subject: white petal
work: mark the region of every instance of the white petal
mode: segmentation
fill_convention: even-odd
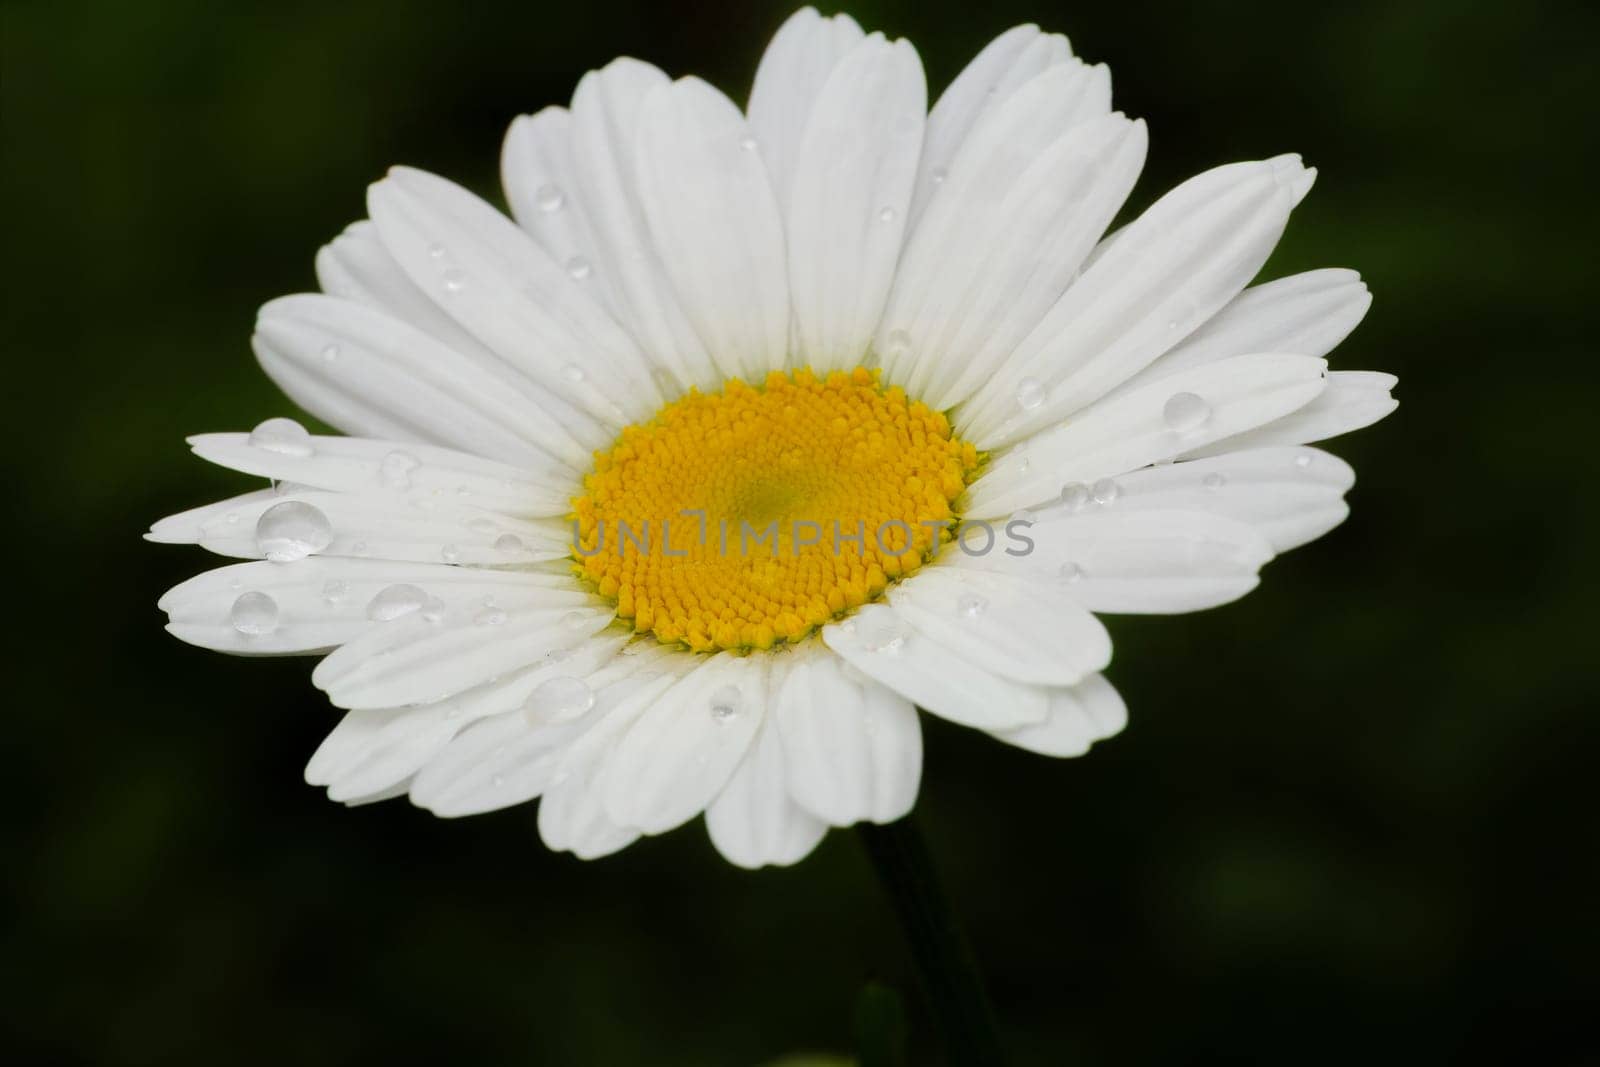
[[[588,73],[580,82],[572,100],[571,143],[575,175],[596,243],[595,270],[603,273],[616,296],[616,310],[619,319],[677,386],[713,389],[721,385],[721,377],[683,311],[651,243],[638,191],[637,156],[640,111],[646,95],[669,80],[656,68],[632,59],[617,59],[601,71]]]
[[[1199,512],[1141,510],[1122,512],[1114,504],[1108,508],[1075,514],[1041,512],[1027,533],[1032,543],[1023,557],[1007,557],[997,552],[976,558],[948,552],[954,569],[998,572],[1030,589],[1043,601],[1048,592],[1097,613],[1179,613],[1200,610],[1233,601],[1256,587],[1258,569],[1273,557],[1270,544],[1250,526],[1218,515]]]
[[[800,361],[820,371],[853,367],[862,361],[885,303],[898,258],[921,139],[926,93],[920,59],[904,40],[890,45],[875,33],[835,67],[814,108],[796,164],[788,216],[789,281],[793,300]]]
[[[1043,720],[1047,713],[1046,689],[1011,680],[982,666],[969,657],[967,649],[944,644],[911,626],[891,604],[868,604],[853,617],[824,628],[821,635],[828,646],[863,673],[930,712],[959,723],[986,729],[1013,727]]]
[[[1114,396],[1179,371],[1224,358],[1254,352],[1281,352],[1325,358],[1361,321],[1371,304],[1371,294],[1355,271],[1323,268],[1247,288],[1198,330],[1113,391]]]
[[[467,330],[540,389],[535,399],[553,395],[574,411],[557,413],[576,435],[605,443],[622,425],[650,415],[662,401],[647,360],[590,289],[594,265],[559,264],[512,221],[460,186],[424,171],[397,167],[369,189],[368,206],[383,242],[409,276]]]
[[[616,279],[599,262],[599,250],[573,157],[570,111],[560,107],[547,107],[535,114],[518,116],[508,128],[501,160],[502,181],[513,218],[555,262],[570,270],[588,268],[589,273],[582,281],[620,321],[620,297],[616,290]]]
[[[752,869],[767,865],[788,866],[809,855],[825,834],[828,825],[799,806],[786,790],[784,753],[778,730],[769,717],[762,725],[737,769],[707,810],[705,819],[711,840],[722,855],[737,866]]]
[[[983,669],[1012,680],[1040,686],[1071,685],[1110,662],[1111,641],[1103,626],[1054,583],[1042,583],[1016,573],[962,567],[956,562],[967,558],[957,549],[945,553],[953,565],[929,566],[889,589],[888,602],[905,622]]]
[[[436,444],[512,463],[541,464],[553,456],[581,470],[589,461],[589,452],[507,386],[509,381],[404,322],[362,305],[312,293],[276,299],[262,307],[252,343],[265,372],[297,403],[322,420],[352,435]]]
[[[514,466],[435,446],[336,436],[309,437],[310,455],[288,454],[251,444],[249,433],[217,433],[192,436],[187,441],[197,456],[228,469],[318,489],[355,493],[413,493],[415,499],[442,498],[511,515],[534,517],[560,516],[569,513],[571,498],[580,492],[581,480],[572,469],[550,458],[541,463]]]
[[[1247,524],[1265,537],[1279,554],[1314,539],[1341,523],[1350,510],[1342,498],[1356,480],[1352,469],[1338,457],[1311,448],[1273,447],[1227,453],[1209,458],[1148,467],[1116,478],[1119,492],[1113,506],[1119,513],[1137,510],[1169,510],[1209,512]],[[1048,517],[1054,509],[1046,509],[1040,517]]]
[[[982,154],[962,156],[940,195],[932,203],[907,251],[878,340],[887,368],[939,411],[967,398],[997,370],[1071,284],[1083,260],[1134,185],[1147,148],[1144,124],[1112,114],[1077,124],[1031,158],[1014,157],[1003,147],[1017,141],[1011,125],[1037,122],[1048,109],[1035,103],[1031,85],[1018,92],[1006,108],[998,109],[970,139]],[[1075,69],[1061,65],[1043,78],[1067,78]],[[1078,82],[1089,81],[1088,71],[1077,71]]]
[[[887,823],[904,815],[914,802],[921,771],[921,733],[914,706],[902,696],[860,675],[821,644],[809,643],[796,650],[775,694],[774,726],[781,734],[789,793],[804,808],[831,825],[844,826],[863,820]]]
[[[1229,302],[1257,272],[1281,235],[1293,202],[1293,184],[1304,171],[1296,164],[1269,161],[1218,167],[1172,190],[1125,230],[1110,250],[1093,262],[965,408],[957,411],[957,426],[981,448],[1001,447],[1054,424],[1096,400],[1169,349]],[[1018,395],[1031,386],[1043,397],[1024,401]]]
[[[372,709],[348,712],[318,748],[305,769],[305,779],[309,784],[328,787],[331,800],[348,801],[389,790],[407,779],[451,737],[458,726],[436,715],[423,722],[415,709]]]
[[[257,539],[257,525],[264,512],[279,505],[294,502],[307,504],[321,512],[332,527],[332,541],[319,555],[417,562],[497,565],[522,564],[563,558],[571,552],[571,529],[565,524],[553,519],[523,520],[421,492],[410,496],[378,492],[363,494],[296,489],[279,492],[253,493],[160,521],[152,529],[151,539],[171,543],[196,543],[215,553],[242,558],[265,558]],[[508,534],[516,539],[516,545],[502,539]]]
[[[318,252],[315,263],[319,286],[328,295],[367,304],[415,327],[459,352],[472,356],[480,363],[492,360],[492,353],[464,329],[410,279],[379,239],[376,226],[369,220],[363,219],[348,226],[345,231]]]
[[[788,341],[789,309],[782,223],[768,177],[742,113],[723,94],[699,79],[687,78],[653,90],[642,107],[638,146],[638,192],[659,257],[687,315],[722,374],[759,382],[769,370],[784,366]]]
[[[373,708],[411,704],[432,704],[528,668],[562,674],[546,657],[550,651],[569,648],[602,630],[612,620],[612,605],[579,589],[540,591],[534,606],[505,605],[497,595],[495,605],[469,605],[433,621],[419,610],[384,623],[339,648],[320,662],[312,675],[313,684],[324,690],[336,707]]]
[[[1043,722],[1005,731],[993,731],[993,736],[1008,743],[1042,755],[1057,757],[1079,756],[1087,752],[1091,744],[1120,731],[1126,721],[1126,707],[1120,696],[1102,674],[1088,677],[1076,686],[1050,690],[1049,717]]]
[[[1050,67],[1066,64],[1073,58],[1067,38],[1058,34],[1043,34],[1035,24],[1015,26],[990,42],[960,73],[940,97],[929,116],[927,138],[912,208],[913,221],[919,217],[962,149],[969,134],[983,116],[1007,100],[1017,89]]]
[[[561,579],[550,576],[425,564],[315,557],[289,565],[261,562],[237,564],[204,572],[167,591],[157,605],[169,615],[168,631],[188,643],[227,652],[250,655],[319,652],[345,644],[377,625],[368,616],[368,605],[380,591],[397,584],[412,584],[460,611],[491,596],[506,603],[541,599]],[[271,597],[278,609],[277,625],[268,633],[246,635],[233,626],[232,612],[235,601],[248,592],[261,592]]]
[[[771,177],[773,189],[780,207],[786,208],[802,154],[801,147],[814,106],[836,64],[863,39],[862,29],[845,13],[823,19],[814,8],[806,7],[794,12],[779,29],[760,60],[748,102],[749,124]]]
[[[1314,400],[1293,412],[1253,430],[1205,446],[1189,454],[1199,456],[1234,450],[1317,442],[1371,425],[1394,411],[1399,404],[1389,393],[1398,382],[1395,376],[1382,372],[1336,371],[1328,375],[1327,388]]]
[[[515,711],[478,720],[459,734],[418,772],[410,794],[414,803],[441,816],[454,817],[495,810],[531,800],[555,784],[567,752],[579,738],[631,697],[663,691],[663,681],[643,678],[636,658],[616,657],[599,671],[583,675],[568,675],[588,684],[594,701],[591,708],[570,721],[549,722]]]
[[[972,486],[964,513],[971,518],[999,516],[1054,500],[1068,482],[1087,482],[1135,470],[1268,422],[1308,404],[1324,387],[1325,361],[1299,355],[1253,354],[1208,363],[1095,405],[1061,426],[1038,435],[994,460],[985,474]],[[1167,418],[1167,403],[1178,393],[1194,393],[1209,408],[1204,422],[1194,429],[1175,430]]]
[[[637,719],[621,740],[606,769],[603,789],[608,817],[618,825],[633,826],[650,835],[667,831],[703,812],[732,775],[764,719],[767,700],[766,659],[760,656],[738,657],[721,653],[705,658],[694,671],[678,681]],[[719,708],[731,708],[731,713],[717,714]]]

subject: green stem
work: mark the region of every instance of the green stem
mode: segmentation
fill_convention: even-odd
[[[859,823],[856,829],[906,936],[934,1022],[942,1037],[948,1062],[956,1067],[987,1067],[1004,1063],[992,1012],[976,963],[939,883],[929,851],[911,816],[886,825]]]

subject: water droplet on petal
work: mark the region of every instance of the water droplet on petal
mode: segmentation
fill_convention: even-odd
[[[442,560],[448,564],[454,564],[459,562],[460,558],[460,550],[455,544],[446,544],[441,549],[440,555]]]
[[[958,600],[957,609],[959,616],[970,619],[983,615],[989,605],[987,599],[980,595],[973,593],[962,594]]]
[[[335,343],[329,343],[322,348],[320,354],[323,361],[329,363],[335,362],[339,358],[341,351],[340,346]]]
[[[1094,501],[1103,506],[1107,506],[1113,503],[1120,494],[1120,487],[1117,482],[1110,478],[1103,478],[1094,483],[1091,491]]]
[[[561,374],[564,379],[573,383],[580,383],[585,380],[586,375],[582,368],[577,365],[572,363],[567,363],[561,369]]]
[[[592,264],[583,256],[572,256],[566,263],[566,270],[570,277],[576,280],[583,280],[589,277],[592,272]]]
[[[368,544],[364,541],[359,540],[353,543],[351,550],[354,555],[358,557],[364,557],[368,555],[370,551]]]
[[[496,551],[505,554],[516,554],[523,553],[526,549],[524,544],[520,537],[511,533],[506,533],[499,536],[495,541],[493,546]]]
[[[717,722],[728,723],[737,718],[742,713],[743,695],[737,686],[722,686],[712,694],[710,700],[710,713]]]
[[[893,222],[897,214],[896,210],[891,206],[884,206],[878,213],[878,218],[881,223],[887,224]]]
[[[758,143],[755,137],[747,135],[740,139],[739,144],[742,149],[748,152],[756,150]]]
[[[1074,584],[1083,578],[1083,570],[1078,564],[1069,561],[1061,565],[1058,571],[1058,578],[1064,584]]]
[[[379,480],[383,486],[393,489],[406,489],[412,485],[411,475],[421,464],[417,458],[408,452],[394,451],[385,455],[379,465]]]
[[[1018,385],[1015,396],[1018,406],[1025,411],[1030,411],[1038,408],[1044,401],[1046,397],[1046,390],[1038,378],[1026,377]]]
[[[431,258],[436,260],[443,259],[447,253],[445,246],[438,243],[433,243],[428,246],[427,255]]]
[[[270,634],[276,630],[279,622],[279,609],[275,600],[267,594],[257,591],[242,593],[234,602],[229,613],[229,622],[237,632],[249,636],[261,636]]]
[[[396,584],[381,590],[369,603],[366,614],[370,620],[381,622],[392,620],[421,609],[428,600],[428,596],[423,590],[412,584]]]
[[[1225,477],[1220,473],[1214,473],[1207,474],[1203,480],[1203,486],[1208,490],[1215,491],[1221,488],[1225,483]]]
[[[446,612],[446,605],[442,599],[430,596],[425,601],[419,612],[425,620],[431,623],[438,623],[444,619]]]
[[[1071,482],[1063,486],[1060,497],[1063,504],[1071,511],[1081,510],[1089,502],[1091,495],[1089,487],[1081,482]]]
[[[338,604],[345,600],[349,592],[349,587],[347,583],[341,580],[328,580],[322,588],[322,597],[325,602],[331,605]]]
[[[331,524],[325,514],[315,506],[302,501],[285,501],[266,509],[258,520],[255,533],[257,547],[268,560],[277,563],[294,562],[327,548],[333,537]]]
[[[441,278],[442,287],[448,293],[458,293],[465,287],[466,281],[465,273],[457,268],[449,268],[442,273]]]
[[[1198,429],[1206,423],[1211,413],[1210,405],[1201,397],[1191,392],[1180,392],[1172,395],[1163,405],[1163,420],[1168,429],[1180,433],[1187,433]]]
[[[893,655],[898,653],[905,644],[905,634],[898,621],[880,617],[860,622],[859,628],[861,644],[866,651]]]
[[[930,176],[931,180],[934,185],[941,185],[947,180],[948,172],[946,168],[942,167],[938,167],[933,169]]]
[[[584,714],[594,707],[596,700],[593,689],[581,679],[564,674],[545,680],[532,691],[523,706],[524,715],[531,725],[540,726],[569,721]]]
[[[540,210],[547,213],[552,213],[560,210],[565,205],[565,197],[563,191],[557,186],[553,184],[543,184],[535,190],[535,201]]]
[[[312,456],[314,449],[309,432],[295,420],[288,418],[271,418],[257,425],[248,436],[248,443],[252,446],[271,453],[299,458]]]
[[[1306,453],[1302,453],[1295,456],[1294,463],[1297,468],[1304,469],[1309,467],[1312,461],[1311,455]]]
[[[561,622],[564,627],[570,630],[580,630],[589,625],[593,617],[592,611],[572,611],[563,616]]]
[[[503,625],[506,621],[507,617],[505,610],[495,607],[487,607],[478,613],[474,618],[474,625],[491,627]]]

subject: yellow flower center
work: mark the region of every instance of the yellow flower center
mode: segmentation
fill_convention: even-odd
[[[776,641],[793,640],[879,596],[889,583],[917,570],[952,533],[954,506],[979,465],[975,447],[953,436],[947,418],[861,368],[819,377],[809,371],[773,372],[760,389],[732,379],[717,393],[692,392],[664,407],[651,422],[628,427],[585,479],[585,494],[575,499],[574,567],[641,632],[698,650],[771,647]]]

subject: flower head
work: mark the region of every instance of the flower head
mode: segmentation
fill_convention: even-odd
[[[1244,595],[1264,563],[1341,522],[1350,467],[1305,444],[1363,426],[1393,410],[1389,375],[1327,371],[1323,358],[1363,318],[1370,296],[1353,271],[1321,270],[1250,286],[1315,176],[1293,156],[1219,167],[1176,187],[1131,224],[1106,236],[1145,159],[1146,127],[1112,110],[1107,70],[1077,60],[1062,37],[1019,26],[990,43],[929,109],[915,49],[806,8],[786,22],[763,58],[745,111],[709,85],[624,58],[582,78],[571,102],[513,122],[502,155],[510,217],[442,177],[398,167],[369,190],[368,213],[317,255],[321,291],[264,305],[253,341],[263,368],[298,405],[349,436],[312,436],[291,419],[190,439],[196,454],[275,485],[157,522],[150,536],[252,561],[199,574],[160,602],[183,641],[240,654],[325,654],[311,678],[346,715],[309,763],[306,778],[348,804],[402,795],[444,816],[482,812],[540,797],[539,829],[549,846],[595,857],[703,814],[720,851],[744,866],[797,861],[834,825],[897,819],[913,806],[922,765],[917,707],[1044,755],[1077,755],[1124,725],[1124,705],[1103,676],[1112,645],[1098,613],[1198,611]]]

